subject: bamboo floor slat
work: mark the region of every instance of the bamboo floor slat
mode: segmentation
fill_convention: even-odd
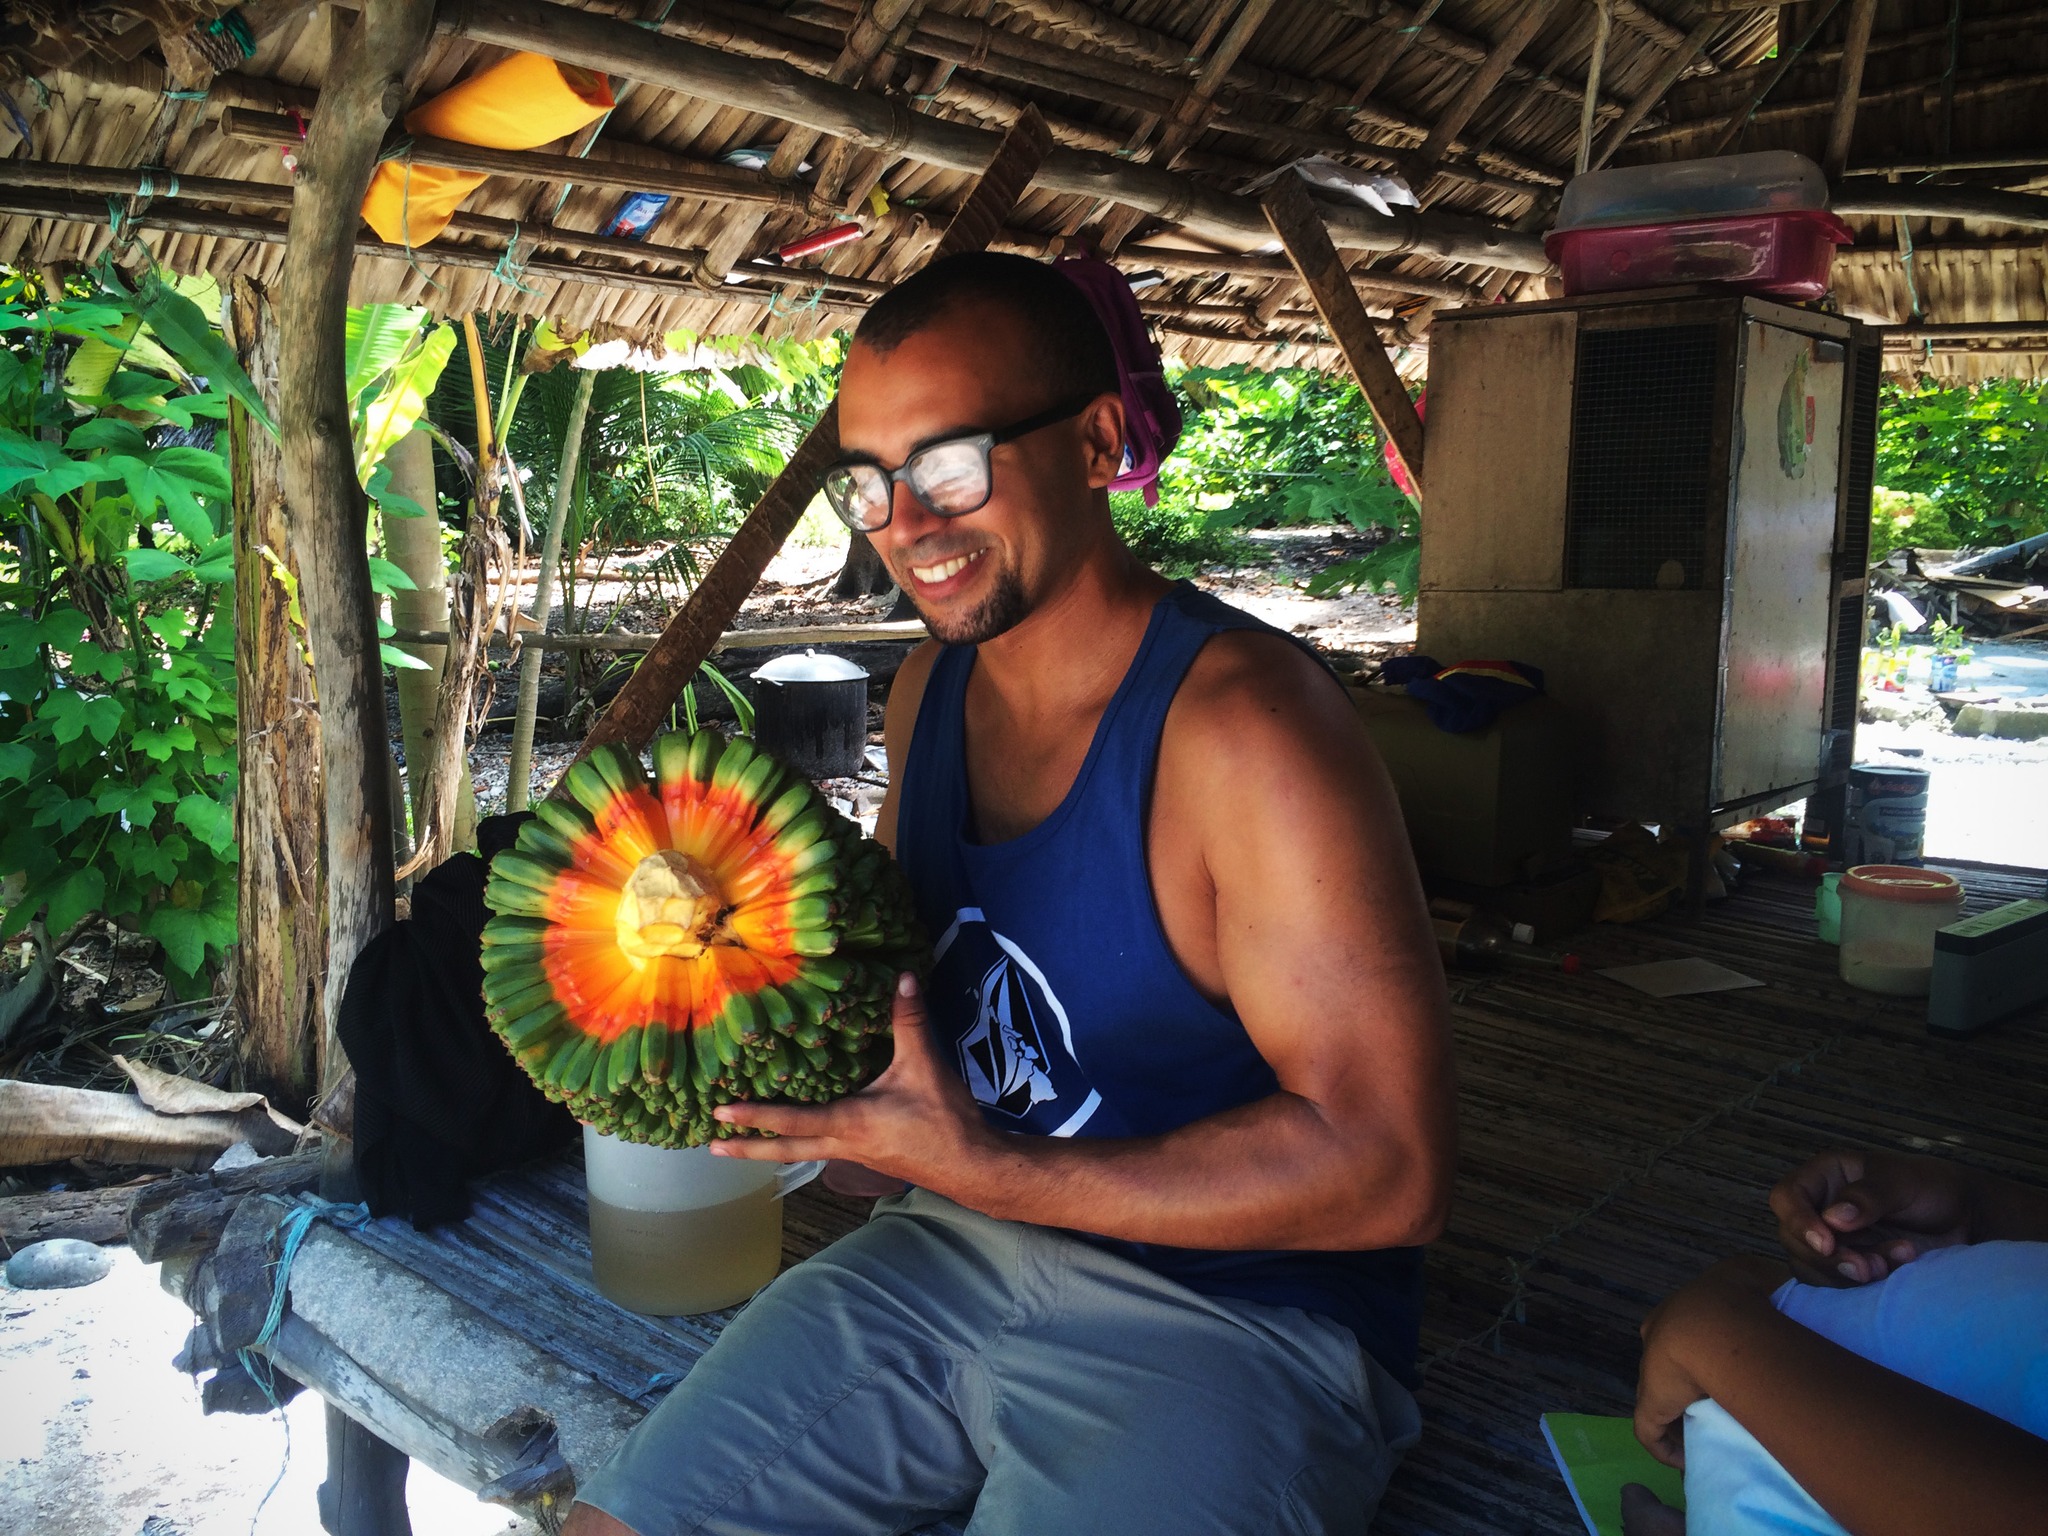
[[[1576,1536],[1582,1529],[1543,1442],[1537,1420],[1544,1411],[1626,1413],[1632,1401],[1640,1321],[1659,1299],[1720,1256],[1774,1246],[1765,1193],[1782,1173],[1814,1152],[1843,1143],[1945,1152],[2010,1175],[2048,1183],[2048,1008],[2037,1008],[1961,1043],[1927,1035],[1919,1006],[1855,993],[1834,976],[1835,953],[1812,938],[1811,886],[1760,878],[1694,923],[1677,918],[1592,932],[1578,943],[1587,974],[1516,973],[1454,980],[1461,1121],[1460,1174],[1448,1231],[1430,1251],[1423,1341],[1425,1437],[1394,1478],[1374,1530],[1390,1536]],[[359,1230],[357,1239],[438,1284],[626,1398],[650,1403],[707,1348],[731,1313],[691,1319],[644,1319],[611,1306],[592,1290],[580,1170],[572,1162],[507,1174],[482,1186],[470,1220],[425,1234],[388,1219]],[[1652,1000],[1592,972],[1611,966],[1691,955],[1713,959],[1767,983],[1760,989]],[[811,1186],[785,1201],[785,1260],[795,1263],[861,1223],[868,1207]],[[2040,878],[1972,868],[1962,872],[1972,911],[2042,891]]]
[[[1921,1007],[1853,992],[1835,976],[1835,952],[1813,939],[1812,885],[1761,877],[1693,923],[1674,917],[1628,928],[1599,928],[1576,943],[1589,970],[1698,954],[1766,982],[1763,988],[1655,1001],[1597,975],[1514,974],[1454,983],[1461,1119],[1460,1179],[1448,1233],[1431,1250],[1423,1336],[1425,1437],[1394,1478],[1374,1531],[1392,1536],[1578,1536],[1583,1530],[1539,1432],[1542,1412],[1628,1413],[1640,1354],[1636,1328],[1656,1301],[1722,1255],[1774,1249],[1766,1191],[1790,1166],[1831,1145],[1870,1145],[1945,1153],[2024,1179],[2048,1183],[2048,1008],[2035,1008],[1962,1042],[1928,1036]],[[1959,869],[1972,911],[2044,892],[2039,875]]]

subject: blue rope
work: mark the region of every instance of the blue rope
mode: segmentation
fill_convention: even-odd
[[[161,93],[166,99],[184,101],[203,101],[209,98],[209,91],[204,89],[194,90],[167,90]]]
[[[273,1293],[262,1328],[252,1343],[237,1350],[237,1356],[245,1371],[254,1380],[284,1427],[285,1449],[279,1472],[258,1503],[249,1528],[254,1531],[264,1508],[281,1484],[289,1466],[291,1454],[290,1423],[276,1394],[274,1373],[269,1361],[258,1352],[272,1341],[280,1327],[288,1297],[290,1270],[303,1241],[314,1220],[325,1219],[342,1228],[363,1226],[371,1217],[363,1204],[340,1204],[310,1195],[300,1195],[300,1204],[283,1223],[284,1242],[273,1272]]]

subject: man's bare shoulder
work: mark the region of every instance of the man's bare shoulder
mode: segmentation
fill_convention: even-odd
[[[1218,634],[1199,652],[1177,694],[1169,724],[1176,750],[1191,748],[1218,764],[1238,765],[1249,759],[1269,759],[1276,750],[1315,755],[1354,752],[1363,734],[1354,709],[1333,677],[1301,647],[1284,636],[1265,630],[1233,630]]]

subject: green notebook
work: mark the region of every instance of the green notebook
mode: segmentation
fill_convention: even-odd
[[[1667,1505],[1684,1508],[1683,1474],[1656,1461],[1637,1441],[1628,1418],[1559,1413],[1541,1416],[1543,1432],[1590,1536],[1622,1536],[1620,1489],[1627,1483],[1642,1483]]]

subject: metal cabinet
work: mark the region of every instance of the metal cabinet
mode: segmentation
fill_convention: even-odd
[[[1849,764],[1859,662],[1879,358],[1878,341],[1853,321],[1751,298],[1679,291],[1439,313],[1433,331],[1427,414],[1430,477],[1422,517],[1418,649],[1439,659],[1510,658],[1543,667],[1550,693],[1574,715],[1580,734],[1580,809],[1589,814],[1656,821],[1697,832],[1841,784]]]

